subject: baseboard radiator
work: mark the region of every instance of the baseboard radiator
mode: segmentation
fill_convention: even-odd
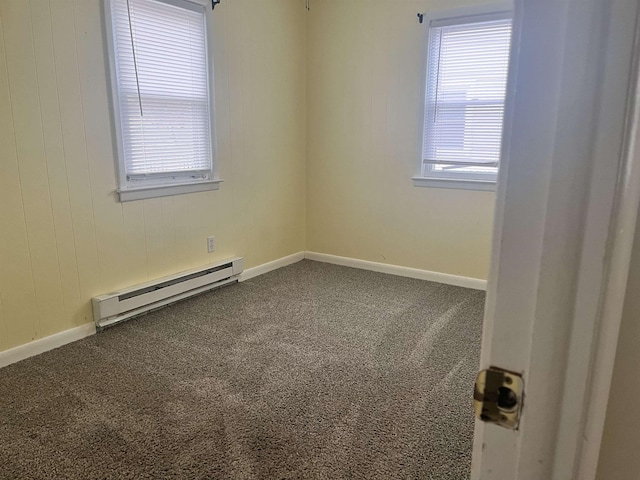
[[[133,317],[203,292],[236,282],[243,269],[243,259],[238,257],[225,260],[218,264],[184,272],[128,288],[120,291],[98,296],[92,299],[94,319],[97,329],[102,329]]]

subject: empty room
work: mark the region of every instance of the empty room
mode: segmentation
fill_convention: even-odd
[[[640,197],[640,3],[633,0],[0,0],[0,479],[259,479],[638,480],[640,416],[626,402],[640,394],[637,366],[640,361],[640,225],[637,220]]]

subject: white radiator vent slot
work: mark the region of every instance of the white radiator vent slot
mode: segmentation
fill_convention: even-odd
[[[95,324],[99,328],[103,328],[148,311],[221,286],[236,282],[243,269],[243,258],[232,258],[219,264],[181,273],[143,284],[134,286],[120,291],[96,297],[92,300]]]

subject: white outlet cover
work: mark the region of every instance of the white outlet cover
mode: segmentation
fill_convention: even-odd
[[[211,236],[207,238],[207,244],[208,252],[211,253],[215,251],[215,237],[213,236]]]

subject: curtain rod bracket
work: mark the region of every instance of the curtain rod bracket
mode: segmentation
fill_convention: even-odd
[[[418,13],[417,15],[419,23],[422,24],[424,20],[424,13]]]
[[[212,10],[215,10],[215,6],[221,3],[221,0],[211,0],[212,2]]]

